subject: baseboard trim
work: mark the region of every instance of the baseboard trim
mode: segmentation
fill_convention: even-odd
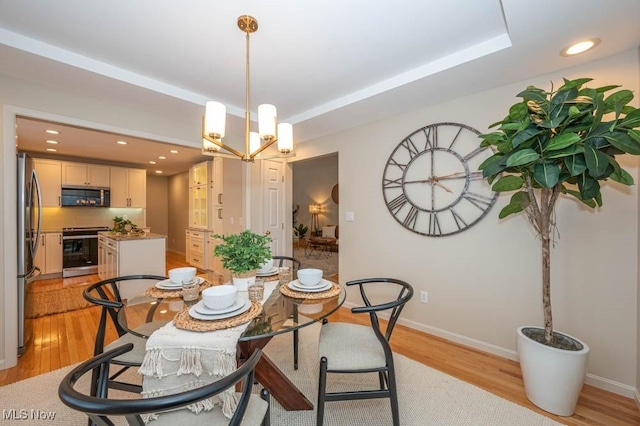
[[[465,336],[461,335],[413,321],[400,318],[398,323],[419,331],[438,337],[484,352],[512,360],[518,362],[518,355],[516,351],[505,348]],[[589,373],[587,373],[585,383],[604,390],[623,396],[634,399],[640,409],[640,390],[631,386]],[[356,304],[345,302],[343,306],[350,308],[357,306]],[[386,320],[388,316],[379,315]]]

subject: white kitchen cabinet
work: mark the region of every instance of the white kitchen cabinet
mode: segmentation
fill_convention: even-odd
[[[214,271],[220,273],[224,273],[222,265],[222,261],[220,257],[214,255],[214,251],[216,246],[221,243],[222,240],[215,238],[216,232],[207,232],[207,250],[209,254],[208,259],[207,270]]]
[[[134,169],[115,167],[111,167],[111,207],[121,207],[146,208],[146,171],[143,169]]]
[[[80,186],[110,188],[110,166],[93,164],[69,162],[61,162],[62,174],[62,186],[72,186],[76,187]]]
[[[207,261],[209,256],[205,239],[206,232],[192,229],[188,229],[185,231],[186,239],[187,262],[193,266],[202,270],[207,270]]]
[[[40,273],[41,275],[57,274],[62,272],[63,253],[62,236],[61,232],[46,232],[41,235],[40,243],[34,261],[34,265],[40,268]]]
[[[38,178],[40,184],[42,201],[42,207],[59,207],[61,204],[61,188],[62,184],[61,177],[61,162],[56,160],[34,158],[33,162]]]
[[[214,230],[222,233],[223,204],[223,194],[222,190],[223,174],[223,167],[222,158],[217,158],[212,161],[208,161],[196,164],[190,168],[189,174],[190,178],[189,185],[189,227],[192,228],[206,230]]]
[[[147,275],[166,276],[166,236],[150,233],[140,237],[114,236],[99,234],[99,243],[103,248],[99,258],[99,266],[98,271],[101,279],[107,279],[113,277],[131,275]],[[122,298],[127,299],[143,293],[145,289],[158,282],[154,280],[132,280],[119,284],[119,291]]]

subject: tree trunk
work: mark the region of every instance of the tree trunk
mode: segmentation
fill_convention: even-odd
[[[553,207],[556,197],[552,196],[552,189],[543,188],[541,192],[539,230],[541,239],[542,257],[542,290],[544,317],[545,341],[551,344],[553,333],[553,326],[550,289],[550,250],[551,216],[553,212]]]

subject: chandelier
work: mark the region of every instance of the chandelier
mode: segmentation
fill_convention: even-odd
[[[238,18],[237,24],[239,29],[246,33],[246,95],[244,153],[239,151],[232,147],[225,144],[222,140],[225,136],[226,108],[222,103],[213,101],[206,102],[205,113],[203,117],[202,130],[203,145],[202,152],[206,155],[217,155],[222,148],[244,161],[251,162],[266,149],[277,142],[278,152],[277,157],[294,155],[293,131],[291,123],[277,123],[277,115],[276,106],[269,104],[263,104],[258,107],[258,133],[250,130],[250,89],[249,56],[250,34],[256,32],[258,28],[258,23],[256,19],[248,15],[243,15]]]

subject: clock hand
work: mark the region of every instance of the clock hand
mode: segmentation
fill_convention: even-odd
[[[470,172],[467,176],[467,172],[459,172],[447,175],[436,177],[437,181],[451,179],[467,178],[474,179],[481,178],[482,176],[482,172],[477,171],[479,172]]]
[[[433,181],[432,184],[436,185],[442,188],[446,191],[450,193],[452,193],[452,190],[436,181]]]

